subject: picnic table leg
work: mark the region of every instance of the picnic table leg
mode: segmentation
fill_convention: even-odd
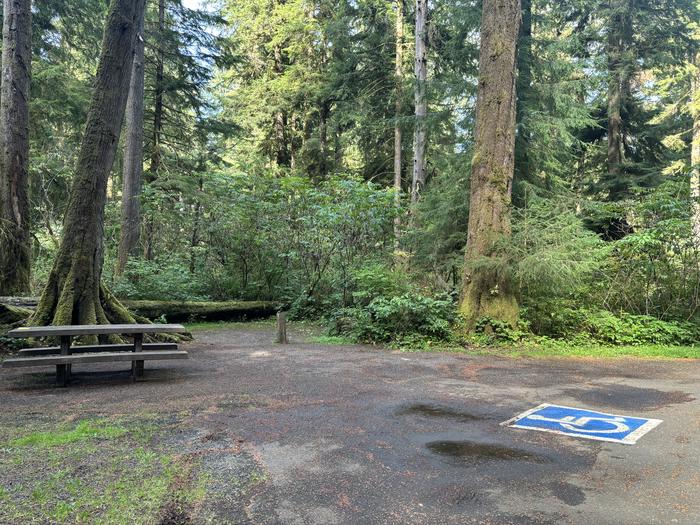
[[[136,381],[136,377],[142,377],[144,372],[144,361],[143,360],[139,361],[132,361],[132,381]],[[141,352],[143,348],[143,334],[133,334],[134,352]]]
[[[57,365],[56,369],[57,373],[57,381],[59,385],[63,386],[67,386],[70,380],[71,372],[71,367],[70,363],[65,365]],[[71,336],[61,336],[60,341],[61,355],[70,355],[71,340]]]

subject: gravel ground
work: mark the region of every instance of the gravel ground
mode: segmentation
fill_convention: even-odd
[[[206,493],[196,505],[166,509],[162,523],[341,524],[691,524],[700,522],[700,361],[520,359],[433,353],[398,353],[367,347],[308,344],[292,331],[292,345],[272,345],[272,330],[254,326],[199,332],[195,342],[183,345],[192,355],[189,361],[147,363],[145,378],[132,385],[122,365],[86,365],[74,368],[75,382],[67,389],[55,387],[53,372],[47,369],[0,370],[1,421],[61,420],[95,416],[155,414],[170,418],[162,439],[197,459],[197,469],[206,475]],[[500,427],[499,423],[543,402],[663,419],[663,423],[632,446],[576,439],[558,435]]]

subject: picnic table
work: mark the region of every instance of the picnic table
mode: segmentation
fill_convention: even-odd
[[[30,327],[21,327],[10,331],[7,335],[16,338],[39,337],[39,338],[54,337],[59,339],[61,345],[38,348],[27,348],[19,351],[20,357],[5,360],[2,365],[7,368],[55,365],[58,383],[65,386],[69,383],[73,364],[80,363],[123,362],[131,362],[131,372],[132,382],[143,375],[145,360],[188,359],[188,352],[178,349],[176,343],[143,343],[144,334],[179,333],[185,332],[185,328],[179,324],[113,324],[111,325],[73,325]],[[100,339],[113,334],[132,337],[132,344],[105,344],[72,346],[72,337],[89,336],[96,336]]]

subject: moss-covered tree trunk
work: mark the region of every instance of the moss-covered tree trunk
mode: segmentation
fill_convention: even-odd
[[[163,116],[165,87],[164,74],[166,29],[165,22],[165,0],[158,0],[158,29],[156,43],[156,66],[154,92],[154,102],[152,148],[149,168],[146,174],[146,182],[151,184],[157,180],[160,172],[162,161],[162,150]],[[144,258],[151,261],[154,256],[154,240],[155,220],[152,213],[144,218],[143,231]]]
[[[415,124],[413,145],[414,155],[411,195],[411,203],[416,204],[425,185],[426,179],[426,165],[427,131],[426,123],[427,111],[427,38],[428,0],[416,0],[415,23],[415,63],[414,67],[415,79],[414,97],[415,101]]]
[[[396,216],[394,219],[394,247],[396,262],[400,262],[399,251],[399,245],[401,225],[401,219],[397,211],[401,208],[402,170],[402,130],[400,124],[400,119],[402,111],[403,77],[404,33],[404,0],[396,0],[395,41],[395,112],[394,135],[394,177],[393,181],[394,195],[394,203],[397,210]]]
[[[126,267],[129,257],[136,254],[139,242],[141,225],[140,198],[143,170],[144,104],[144,17],[142,12],[138,22],[138,35],[136,39],[125,121],[126,133],[124,151],[120,238],[117,259],[115,267],[115,275],[121,275]]]
[[[510,214],[514,159],[516,104],[515,88],[516,78],[516,47],[521,19],[520,0],[483,0],[481,39],[475,132],[475,149],[472,165],[470,207],[466,253],[460,308],[467,330],[472,330],[479,319],[486,317],[512,324],[517,321],[518,307],[501,242],[510,236]]]
[[[29,138],[28,130],[31,52],[31,0],[4,0],[3,11],[2,62],[2,84],[0,88],[0,295],[14,295],[29,292],[30,278],[31,250],[29,222],[28,173]]]
[[[697,250],[700,250],[700,51],[695,54],[695,74],[693,78],[693,92],[692,107],[693,125],[691,151],[691,170],[690,189],[692,205],[692,227],[694,243]]]
[[[629,186],[629,181],[624,177],[623,169],[625,160],[624,141],[624,129],[622,115],[622,110],[630,90],[631,67],[628,49],[630,45],[631,35],[631,18],[629,0],[611,0],[607,44],[608,72],[608,102],[607,115],[608,119],[607,136],[607,173],[608,199],[617,200],[623,197]]]
[[[530,133],[526,121],[526,108],[532,96],[532,63],[533,59],[532,40],[532,0],[521,0],[522,8],[522,20],[517,51],[517,65],[518,73],[516,87],[517,108],[516,117],[516,129],[514,183],[517,192],[518,182],[531,181],[530,162],[528,152],[530,140]]]
[[[125,110],[132,67],[135,38],[138,30],[138,18],[144,7],[144,0],[112,0],[109,8],[95,84],[64,222],[62,240],[45,288],[31,322],[36,325],[57,324],[106,324],[112,322],[134,322],[133,318],[101,284],[103,257],[103,236],[104,214],[108,177],[112,167],[119,140],[120,129]]]

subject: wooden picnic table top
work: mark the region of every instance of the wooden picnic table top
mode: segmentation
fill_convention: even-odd
[[[112,324],[110,325],[70,325],[27,327],[22,327],[14,329],[8,332],[6,336],[18,338],[33,337],[68,336],[95,335],[120,334],[124,335],[135,334],[176,333],[186,332],[185,327],[179,324]]]

